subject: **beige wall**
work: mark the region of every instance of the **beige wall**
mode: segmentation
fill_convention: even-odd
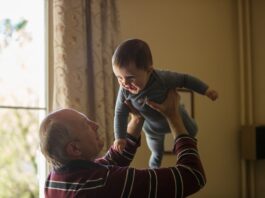
[[[204,164],[208,180],[206,188],[191,197],[204,198],[239,198],[241,194],[241,166],[239,141],[241,120],[240,97],[240,76],[238,26],[238,5],[236,0],[190,0],[186,1],[178,0],[118,0],[120,15],[122,40],[133,37],[140,38],[148,42],[152,50],[155,67],[192,74],[202,79],[219,92],[220,98],[215,102],[197,94],[195,96],[195,118],[199,126],[199,132],[198,136],[201,158]],[[260,11],[254,15],[255,24],[255,54],[254,58],[256,66],[254,71],[255,117],[258,122],[265,123],[264,109],[260,108],[264,105],[265,98],[264,83],[264,51],[265,41],[264,20],[257,20],[260,18],[265,19],[264,4],[262,9],[258,4],[251,8]],[[257,197],[261,197],[262,189],[264,193],[264,162],[257,162],[255,166],[257,171],[256,180]],[[144,140],[133,164],[136,167],[147,167],[149,153]],[[164,157],[163,166],[171,166],[175,161],[174,156],[168,155]],[[261,33],[259,27],[263,28]]]
[[[254,95],[253,103],[254,109],[254,119],[255,123],[260,124],[265,124],[265,65],[265,8],[265,0],[254,0],[251,5],[252,17],[252,35],[253,43],[252,47],[253,51],[253,85],[254,91],[253,89]],[[254,166],[255,172],[255,182],[256,198],[265,198],[265,160],[261,160],[256,162]]]

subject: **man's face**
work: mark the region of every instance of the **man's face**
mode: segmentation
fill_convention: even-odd
[[[93,160],[96,158],[103,147],[104,146],[104,142],[99,138],[98,129],[98,125],[94,122],[89,119],[83,114],[74,110],[69,110],[71,111],[67,112],[68,115],[64,114],[65,118],[66,116],[67,118],[63,120],[68,123],[67,125],[71,132],[73,137],[70,146],[76,151],[74,156],[69,156],[76,159],[80,159]]]
[[[83,129],[81,128],[79,132],[80,132],[79,139],[81,148],[80,148],[83,153],[81,154],[83,155],[85,159],[91,160],[96,158],[102,149],[104,145],[104,143],[99,137],[98,131],[97,131],[99,127],[98,124],[90,120],[84,115],[81,114],[82,118],[82,125]]]
[[[128,91],[133,94],[137,94],[144,89],[149,79],[152,69],[152,67],[146,70],[137,68],[134,63],[132,63],[122,68],[116,65],[113,66],[113,71],[118,80],[120,86]]]

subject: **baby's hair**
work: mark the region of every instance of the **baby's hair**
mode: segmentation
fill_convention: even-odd
[[[147,70],[151,65],[152,67],[153,63],[151,51],[147,43],[139,39],[130,39],[121,43],[116,49],[112,57],[112,64],[121,68],[128,66],[130,63],[134,63],[138,69],[142,69]]]

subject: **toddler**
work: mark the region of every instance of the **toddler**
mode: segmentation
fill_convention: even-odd
[[[162,103],[166,97],[169,90],[177,88],[185,88],[206,96],[215,101],[219,97],[216,91],[208,87],[208,85],[199,79],[191,75],[168,71],[157,70],[153,68],[153,64],[151,51],[147,43],[138,39],[130,39],[121,43],[116,49],[112,58],[112,65],[114,73],[118,80],[120,86],[116,100],[114,122],[114,133],[115,139],[114,144],[114,148],[120,152],[124,149],[126,142],[126,131],[129,110],[125,102],[126,100],[130,100],[134,108],[139,111],[145,120],[143,127],[147,139],[147,144],[151,152],[149,163],[149,168],[156,168],[160,167],[164,151],[164,142],[165,134],[170,132],[169,126],[165,118],[161,114],[150,107],[146,103],[147,100],[153,101],[157,103]],[[180,108],[181,115],[185,126],[189,134],[194,137],[198,130],[195,122],[188,114],[183,105],[181,105]]]

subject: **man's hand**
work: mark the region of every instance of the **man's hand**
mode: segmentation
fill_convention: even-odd
[[[156,103],[149,100],[147,100],[147,105],[164,115],[168,122],[170,127],[171,132],[174,138],[175,138],[179,135],[184,134],[188,134],[184,125],[179,111],[179,107],[180,97],[177,93],[176,90],[170,90],[167,97],[163,103],[161,104]]]
[[[116,139],[114,142],[114,149],[121,153],[124,149],[126,145],[126,139]]]
[[[170,90],[168,94],[166,99],[165,100],[162,104],[159,104],[149,100],[147,100],[146,104],[150,106],[150,107],[164,115],[166,118],[171,117],[177,116],[178,113],[179,115],[179,110],[178,112],[179,107],[180,97],[176,90]]]
[[[206,92],[205,91],[205,95],[209,98],[214,101],[218,98],[218,95],[217,91],[216,91],[212,89],[208,88]]]
[[[143,122],[144,124],[144,119],[140,114],[132,105],[130,101],[126,100],[125,103],[128,107],[130,111],[130,115],[131,115],[130,121],[127,126],[127,133],[137,138],[140,136],[142,130]]]

